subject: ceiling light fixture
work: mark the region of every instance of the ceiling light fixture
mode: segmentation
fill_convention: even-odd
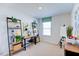
[[[38,7],[38,10],[42,10],[42,7]]]

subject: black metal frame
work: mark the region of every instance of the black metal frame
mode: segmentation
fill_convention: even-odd
[[[9,52],[9,56],[11,56],[10,46],[9,37],[9,31],[10,27],[9,29],[8,24],[9,18],[11,20],[13,18],[8,17],[6,18],[7,26],[7,31],[8,43]],[[20,21],[20,23],[21,35],[22,37],[22,29],[21,25],[21,20],[17,20]]]
[[[38,32],[38,34],[37,35],[32,38],[34,38],[34,42],[35,44],[38,43],[39,41],[40,43],[40,38],[38,29],[37,28],[37,25],[36,24],[38,23],[34,24],[36,25],[36,29],[37,29]],[[33,35],[35,35],[34,30],[35,26],[34,28],[34,25],[32,21],[32,29]],[[37,37],[39,40],[38,42],[37,41]]]

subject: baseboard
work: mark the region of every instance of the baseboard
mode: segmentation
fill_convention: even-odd
[[[9,56],[9,54],[7,53],[1,53],[0,56]]]

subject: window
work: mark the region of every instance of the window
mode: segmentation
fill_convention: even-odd
[[[50,36],[51,34],[51,21],[47,21],[49,22],[43,22],[43,35],[45,35]]]

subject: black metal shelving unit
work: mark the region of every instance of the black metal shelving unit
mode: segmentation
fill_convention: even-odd
[[[41,42],[40,41],[39,32],[37,28],[38,26],[37,22],[35,21],[33,22],[32,23],[32,29],[35,41],[37,41],[35,43]]]
[[[20,42],[14,42],[10,43],[10,39],[11,41],[10,36],[10,35],[9,31],[12,30],[18,29],[16,30],[18,30],[19,28],[20,32],[21,37],[22,37],[22,29],[21,24],[21,20],[19,20],[17,19],[18,22],[20,26],[18,27],[9,27],[10,24],[8,23],[15,23],[15,22],[12,21],[12,18],[8,17],[6,18],[7,22],[7,30],[8,42],[9,54],[10,56],[16,52],[12,53],[11,49],[11,45],[12,47],[16,45],[21,44],[22,49],[21,49],[15,52],[21,51],[20,50],[24,49],[23,46],[23,39],[21,38],[22,39]],[[16,21],[16,25],[17,23]]]

